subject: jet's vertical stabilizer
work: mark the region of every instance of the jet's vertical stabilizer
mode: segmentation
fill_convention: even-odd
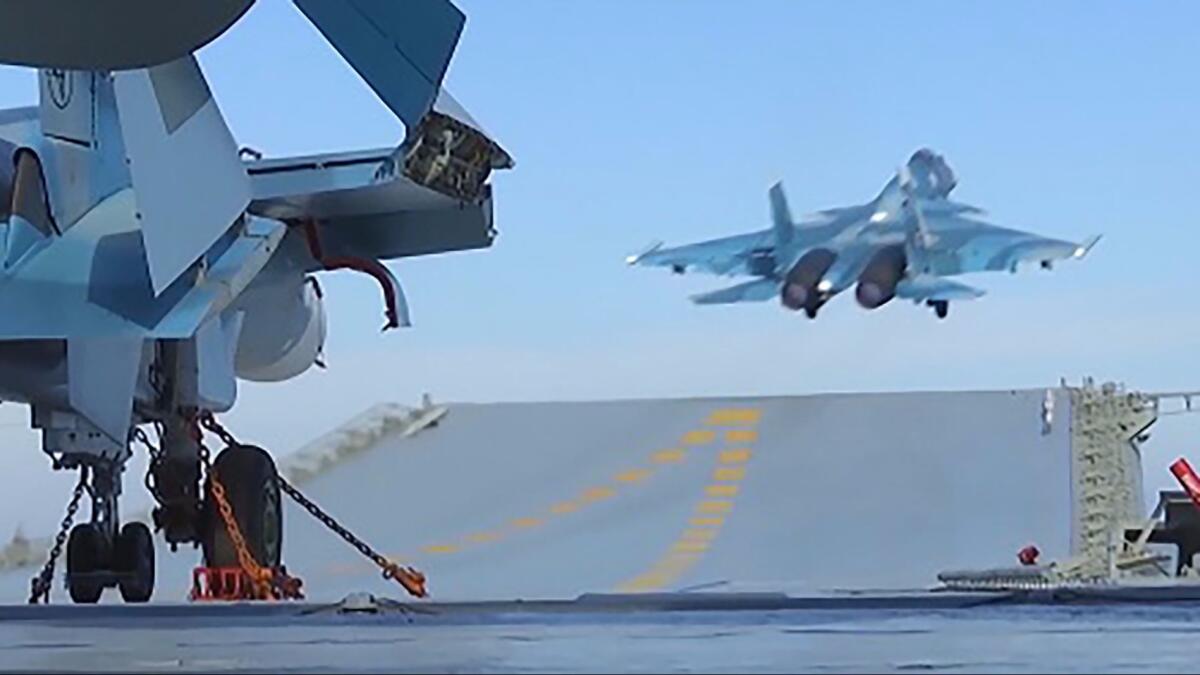
[[[783,187],[782,182],[778,182],[769,189],[769,196],[772,224],[776,246],[785,246],[790,243],[794,232],[794,223]]]
[[[251,194],[248,176],[237,152],[237,146],[212,96],[195,57],[190,55],[163,65],[114,74],[114,87],[124,145],[137,203],[137,216],[141,230],[153,292],[159,294],[204,254],[230,227],[249,205]]]
[[[339,0],[293,0],[297,6],[342,56],[410,130],[414,129],[434,104],[465,22],[465,15],[447,0]]]

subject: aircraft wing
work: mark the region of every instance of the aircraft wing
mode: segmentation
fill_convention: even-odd
[[[666,267],[683,271],[697,270],[716,275],[729,275],[737,273],[747,273],[745,266],[747,260],[754,249],[768,245],[770,241],[769,232],[756,232],[664,249],[659,243],[640,254],[629,256],[626,260],[628,264],[658,267]]]
[[[692,303],[703,305],[718,304],[731,304],[745,302],[762,302],[778,297],[780,290],[780,284],[777,280],[769,279],[758,279],[715,291],[691,296]]]
[[[929,275],[919,275],[919,276],[902,280],[897,286],[896,293],[898,297],[921,302],[928,300],[941,301],[955,301],[976,299],[984,295],[983,291],[946,278]]]
[[[1097,235],[1080,243],[1045,237],[1027,232],[1005,228],[960,215],[928,218],[933,225],[935,271],[940,274],[957,274],[988,271],[1015,271],[1018,266],[1025,263],[1041,263],[1046,264],[1065,259],[1082,259],[1099,240]]]

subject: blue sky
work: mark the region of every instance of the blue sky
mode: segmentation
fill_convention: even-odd
[[[379,335],[383,312],[374,282],[346,272],[328,276],[330,371],[315,371],[284,385],[243,386],[241,404],[229,419],[251,437],[283,453],[380,399],[414,401],[426,390],[439,399],[494,400],[1046,386],[1091,374],[1148,390],[1200,388],[1200,369],[1195,365],[1198,216],[1193,196],[1200,173],[1200,87],[1195,86],[1200,5],[1186,2],[883,2],[523,0],[519,2],[457,0],[469,19],[448,78],[449,89],[516,158],[517,167],[495,177],[498,241],[492,250],[394,262],[412,304],[414,329]],[[728,308],[694,307],[685,296],[729,282],[625,267],[622,258],[655,238],[677,243],[761,227],[767,223],[766,189],[782,178],[796,213],[869,199],[913,150],[926,145],[944,154],[960,176],[956,198],[986,207],[996,222],[1062,237],[1106,236],[1086,261],[1043,272],[970,279],[990,292],[981,302],[957,305],[946,323],[901,302],[870,314],[841,297],[813,324],[770,303]],[[199,56],[237,140],[274,156],[396,145],[404,129],[294,7],[284,0],[260,0],[246,18]],[[0,105],[26,105],[37,97],[30,71],[0,69]],[[46,463],[20,429],[25,412],[0,408],[0,420],[22,439],[21,466],[44,472]],[[1147,468],[1160,474],[1194,429],[1173,421],[1171,440]]]

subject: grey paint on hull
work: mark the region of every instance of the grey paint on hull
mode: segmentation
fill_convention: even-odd
[[[393,438],[303,484],[303,490],[370,543],[427,573],[434,600],[568,598],[589,592],[688,589],[806,593],[843,589],[929,587],[939,571],[1011,564],[1019,547],[1036,542],[1048,560],[1069,555],[1071,524],[1069,397],[1057,390],[1055,426],[1043,435],[1041,411],[1045,391],[922,393],[564,403],[454,404],[440,425],[407,439]],[[288,506],[284,555],[290,570],[304,578],[310,599],[334,600],[357,590],[400,598],[402,589],[384,580],[352,551],[298,509]],[[160,550],[159,601],[183,600],[196,554]],[[2,599],[15,602],[27,591],[29,570],[0,577]],[[698,513],[709,502],[732,504],[727,514]],[[690,527],[691,519],[721,516],[723,525]],[[736,485],[736,495],[726,488],[707,494],[712,485]],[[717,468],[730,469],[723,480],[714,480]],[[55,587],[56,602],[66,601],[60,585]]]

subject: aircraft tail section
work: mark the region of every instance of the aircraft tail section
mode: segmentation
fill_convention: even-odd
[[[785,246],[790,243],[794,233],[794,224],[782,182],[778,182],[769,189],[769,197],[772,225],[775,242],[777,246]]]
[[[911,190],[916,196],[926,199],[945,199],[958,183],[954,172],[942,156],[926,148],[922,148],[914,153],[909,160],[906,167],[908,176],[911,181]]]

